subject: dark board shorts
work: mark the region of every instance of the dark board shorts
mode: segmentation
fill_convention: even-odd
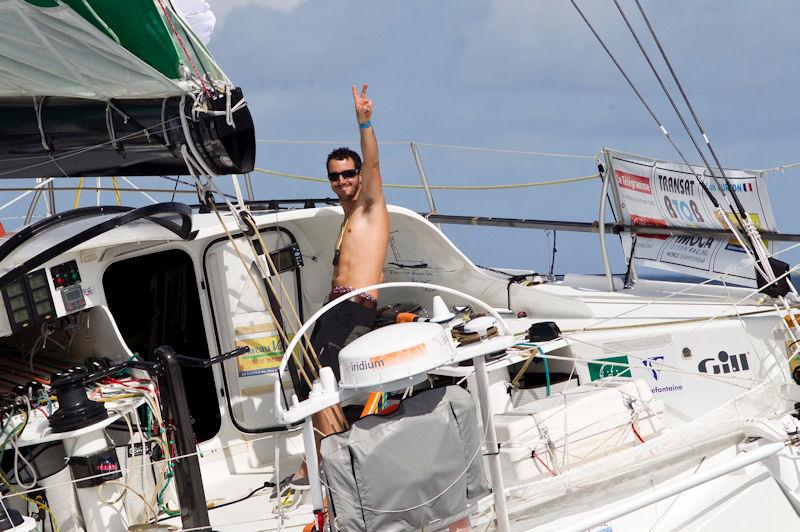
[[[340,378],[339,353],[342,348],[360,336],[372,330],[376,319],[376,313],[374,309],[368,308],[359,303],[347,300],[325,313],[316,323],[310,340],[322,366],[329,366],[333,371],[338,382]],[[289,365],[295,391],[300,400],[307,398],[310,390],[305,380],[297,375],[297,370],[294,364],[294,360],[290,359]],[[307,368],[310,378],[314,379]]]

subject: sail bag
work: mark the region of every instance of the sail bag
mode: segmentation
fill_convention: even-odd
[[[466,391],[455,385],[425,391],[402,401],[396,411],[388,415],[373,415],[358,419],[348,431],[328,436],[321,441],[321,452],[324,478],[329,487],[329,507],[339,530],[387,531],[446,528],[448,524],[466,515],[471,502],[489,491],[483,471],[483,456],[473,400]]]

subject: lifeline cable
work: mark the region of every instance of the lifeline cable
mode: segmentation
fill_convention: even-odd
[[[565,184],[593,180],[599,178],[598,174],[588,175],[568,178],[529,182],[516,184],[478,185],[429,185],[427,188],[434,190],[448,190],[471,191],[494,190],[514,189]],[[329,183],[330,180],[300,175],[260,168],[253,168],[256,172],[299,180],[323,183]],[[423,185],[395,184],[384,183],[383,188],[410,189],[424,189]]]

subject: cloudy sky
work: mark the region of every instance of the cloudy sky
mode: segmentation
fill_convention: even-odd
[[[323,178],[325,157],[333,143],[275,143],[280,140],[315,140],[353,143],[357,136],[349,87],[367,80],[375,106],[374,123],[382,148],[382,167],[385,183],[420,183],[407,141],[593,156],[605,146],[661,158],[678,158],[567,0],[421,0],[356,2],[347,0],[209,0],[219,19],[209,47],[232,79],[244,88],[258,130],[258,167]],[[800,3],[789,1],[641,0],[725,166],[759,169],[800,161],[797,92],[800,81],[796,24],[800,17]],[[421,153],[431,183],[444,185],[528,182],[586,175],[596,171],[594,160],[493,153],[422,146]],[[436,192],[436,206],[441,213],[585,221],[596,220],[600,182],[592,182],[500,192]],[[445,232],[478,264],[549,269],[548,235],[540,231],[465,228],[445,225]],[[691,160],[698,160],[611,1],[583,0],[579,3]],[[557,271],[600,271],[599,248],[596,236],[558,234]],[[800,171],[771,175],[769,183],[779,227],[785,232],[800,232],[794,203]],[[254,174],[259,197],[329,197],[327,185]],[[388,201],[420,211],[428,210],[422,192],[387,189]],[[643,28],[632,1],[621,2],[638,29]],[[619,247],[611,241],[617,271],[622,268]]]

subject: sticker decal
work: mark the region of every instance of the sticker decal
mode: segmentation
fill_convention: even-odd
[[[591,381],[613,376],[620,377],[631,377],[631,371],[629,365],[629,360],[627,356],[617,356],[597,359],[593,362],[587,363]]]
[[[250,353],[237,357],[238,371],[240,377],[257,375],[276,372],[279,366],[283,356],[280,339],[277,334],[261,338],[237,340],[236,347],[250,347]]]
[[[643,336],[623,339],[603,344],[604,354],[624,353],[631,362],[630,372],[626,376],[645,381],[653,395],[672,393],[685,391],[680,372],[673,371],[680,366],[678,357],[671,334],[659,334],[661,335]]]
[[[683,386],[679,380],[679,375],[664,370],[665,355],[657,355],[646,358],[641,361],[644,366],[648,369],[648,382],[650,385],[651,391],[654,395],[669,392],[683,391]]]
[[[725,351],[720,351],[716,358],[708,358],[701,360],[698,366],[698,371],[703,373],[720,374],[722,373],[727,374],[733,372],[746,371],[750,370],[746,352],[735,355],[730,355]]]

